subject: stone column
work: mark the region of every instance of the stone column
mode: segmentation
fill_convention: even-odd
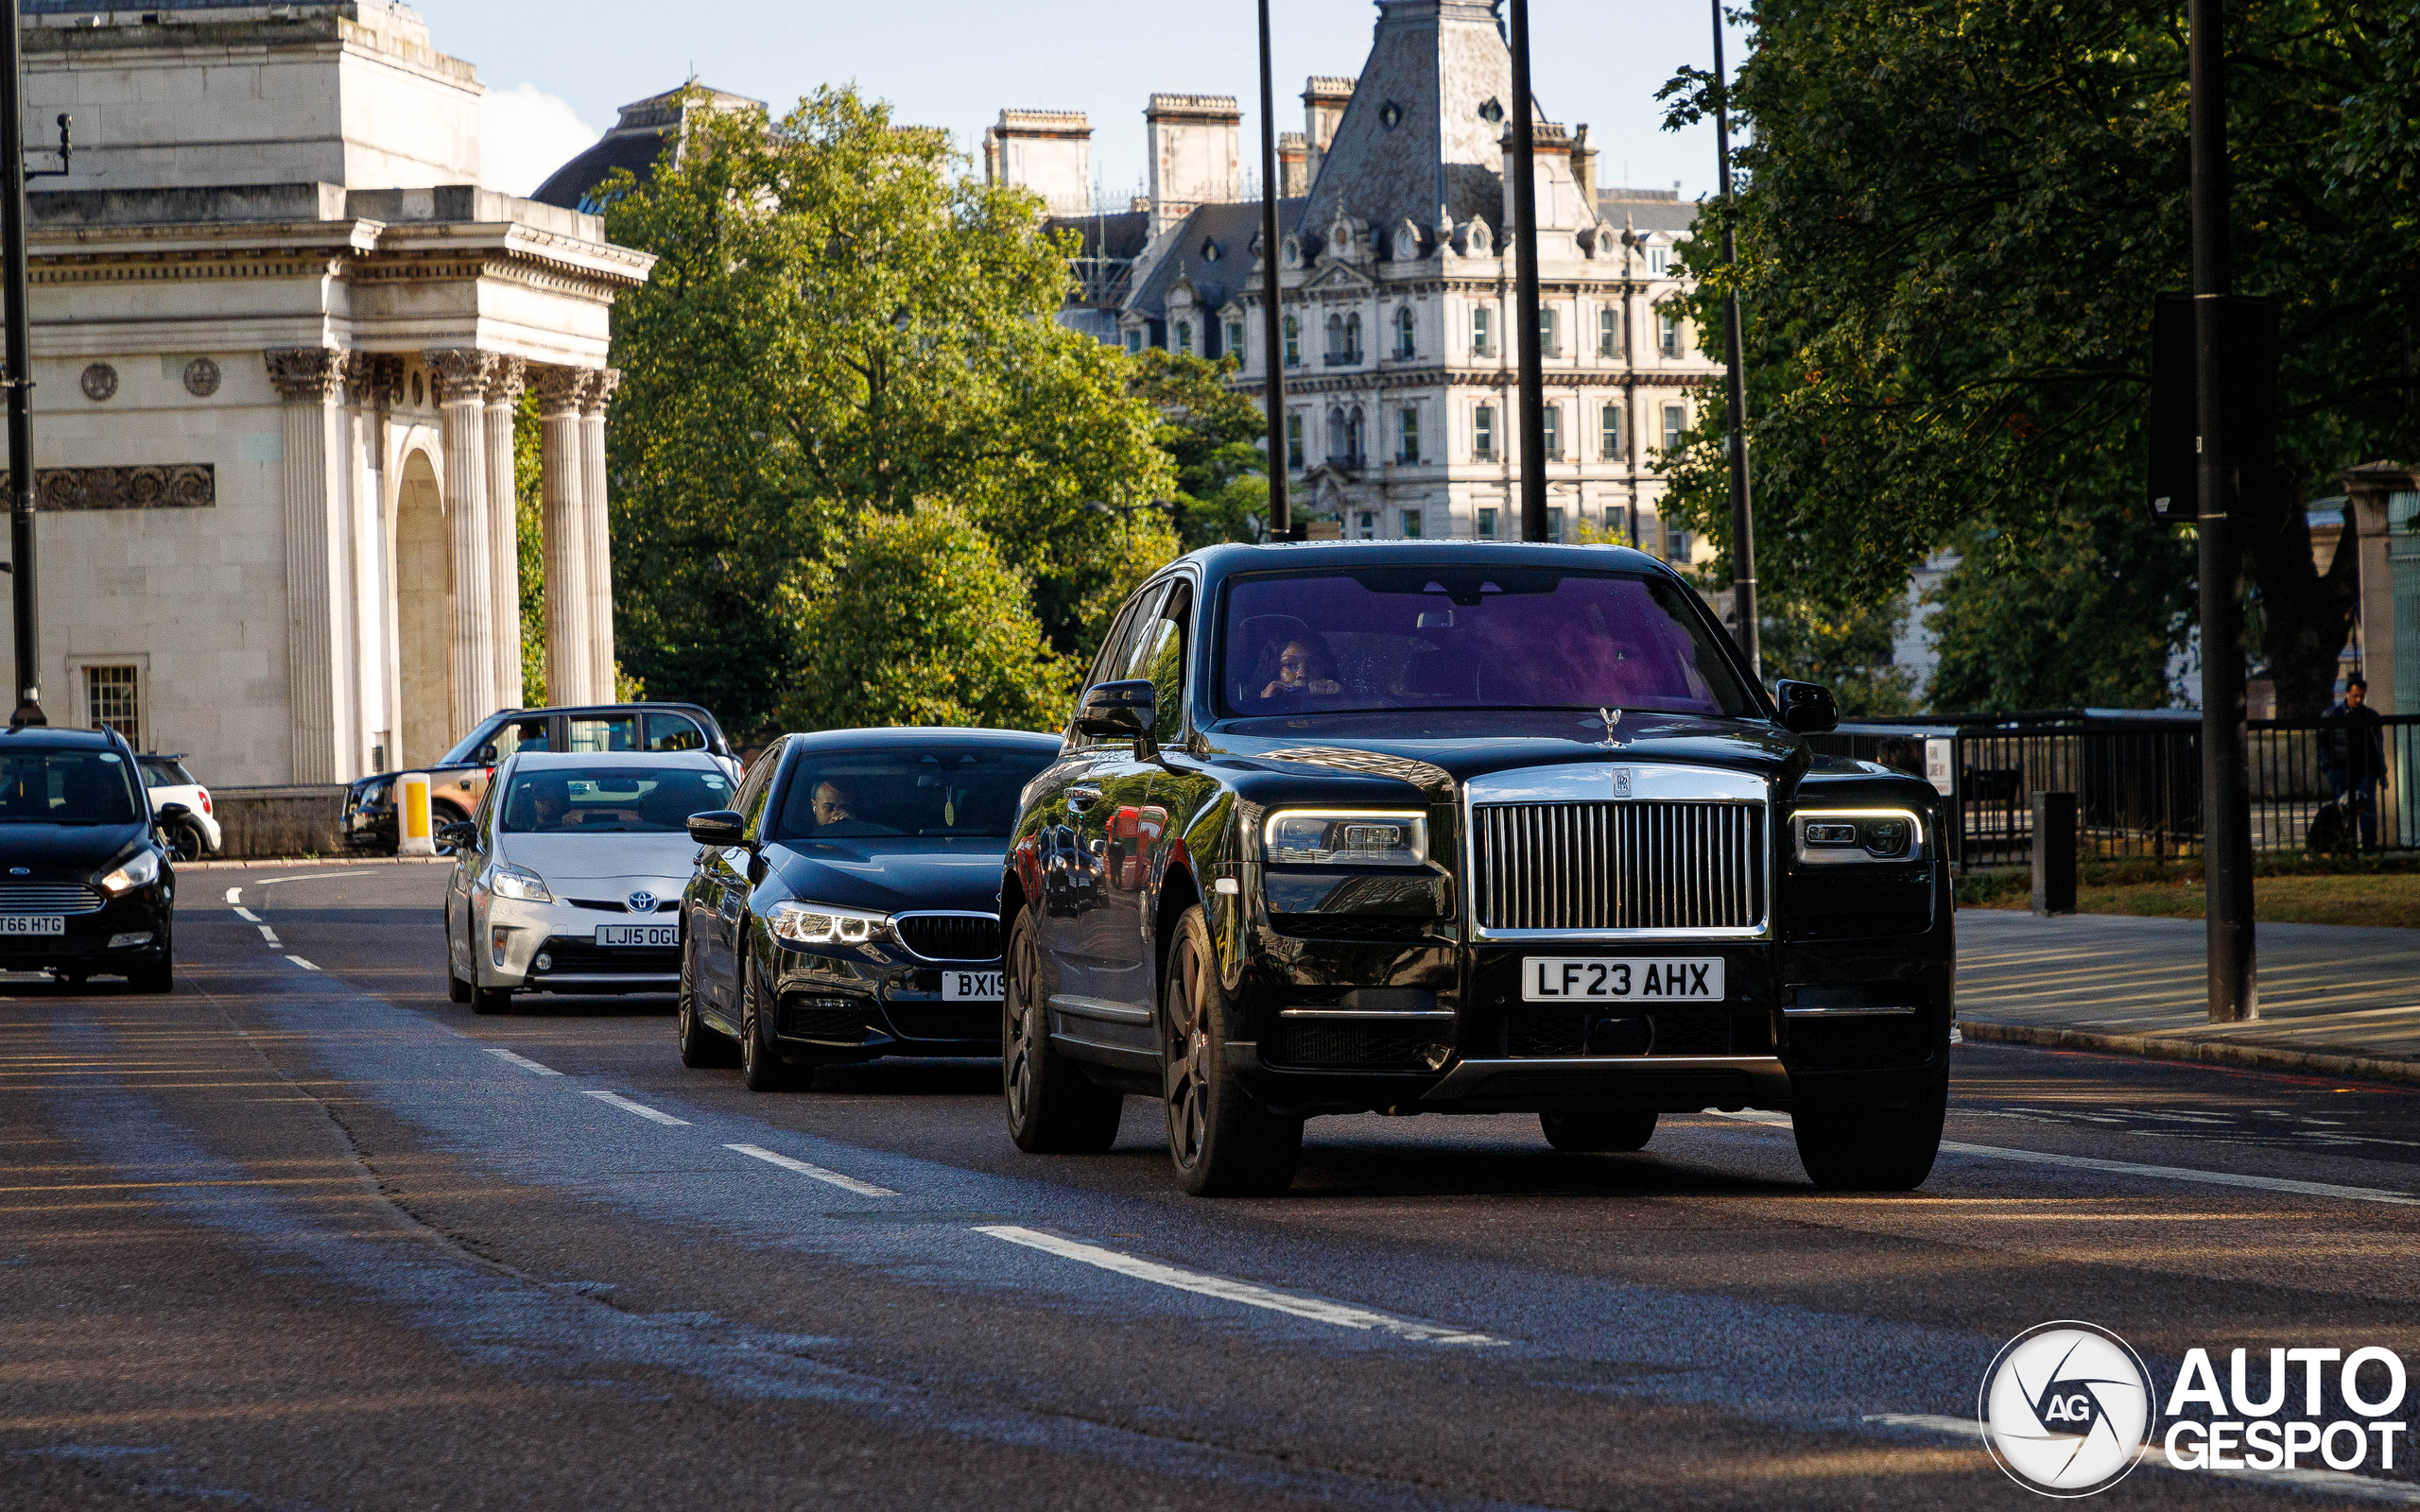
[[[339,404],[342,353],[323,347],[268,351],[265,354],[270,378],[283,398],[282,439],[290,781],[298,784],[336,782],[350,775],[345,711],[350,702],[349,648],[344,614],[343,485],[341,477],[343,412]]]
[[[488,381],[496,359],[469,349],[429,351],[426,356],[441,410],[445,463],[445,500],[451,568],[448,596],[452,695],[450,736],[458,739],[497,708],[494,596],[490,560],[493,548],[487,493],[487,443],[484,420]]]
[[[619,371],[611,369],[590,374],[583,390],[580,472],[587,546],[587,574],[592,698],[606,702],[618,695],[614,630],[613,590],[605,440],[606,412],[619,381]]]
[[[503,706],[520,707],[524,696],[524,671],[522,662],[520,556],[514,421],[525,381],[525,361],[517,357],[500,357],[488,384],[485,417],[487,490],[489,509],[497,698]]]
[[[548,368],[534,379],[542,429],[542,519],[545,596],[547,703],[557,706],[592,702],[586,527],[581,472],[580,406],[587,375],[577,369]]]

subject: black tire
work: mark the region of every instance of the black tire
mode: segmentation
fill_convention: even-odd
[[[170,994],[174,988],[173,956],[164,954],[159,962],[139,968],[128,973],[130,988],[134,992],[147,994]]]
[[[207,838],[198,823],[188,819],[181,820],[169,828],[165,836],[172,860],[178,863],[191,863],[199,860],[208,853]]]
[[[1816,1187],[1835,1191],[1909,1191],[1926,1181],[1937,1156],[1945,1121],[1948,1080],[1946,1065],[1908,1107],[1897,1108],[1801,1108],[1792,1113],[1793,1130],[1804,1168]]]
[[[773,1040],[772,1004],[752,962],[743,955],[740,967],[743,977],[743,1005],[740,1051],[744,1085],[753,1092],[774,1092],[803,1089],[812,1081],[815,1070],[812,1063],[791,1064]]]
[[[708,1027],[698,1013],[695,995],[693,951],[684,945],[682,955],[682,968],[676,1021],[679,1053],[683,1065],[692,1069],[718,1068],[731,1066],[739,1057],[738,1047],[724,1036]]]
[[[1227,1059],[1228,1012],[1203,911],[1196,905],[1181,916],[1168,950],[1160,1024],[1164,1093],[1171,1158],[1184,1191],[1197,1196],[1273,1195],[1288,1189],[1300,1163],[1304,1120],[1271,1112],[1240,1086]]]
[[[1658,1114],[1653,1109],[1598,1108],[1575,1112],[1540,1112],[1542,1132],[1550,1145],[1560,1151],[1578,1153],[1633,1152],[1647,1146],[1657,1127]]]
[[[446,961],[450,1002],[458,1005],[470,1003],[473,998],[475,984],[462,978],[456,972],[449,945]],[[476,944],[475,935],[472,949],[473,969],[475,973]]]
[[[455,854],[455,847],[432,838],[451,824],[467,822],[469,816],[448,804],[433,803],[431,807],[430,827],[434,853],[441,858]],[[398,814],[397,828],[400,836],[400,814]]]
[[[512,995],[511,989],[480,988],[474,982],[471,986],[470,1001],[475,1012],[481,1015],[502,1015],[511,1012]]]
[[[1050,1043],[1045,997],[1040,985],[1040,954],[1031,920],[1021,908],[1012,919],[1004,958],[1003,1037],[1004,1101],[1011,1141],[1025,1153],[1094,1154],[1107,1152],[1115,1143],[1123,1109],[1124,1093],[1094,1083]]]

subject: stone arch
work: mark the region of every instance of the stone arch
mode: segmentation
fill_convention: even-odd
[[[449,528],[440,476],[427,451],[416,448],[407,454],[401,470],[395,508],[394,551],[397,617],[397,660],[401,713],[399,763],[411,767],[435,762],[452,745],[452,589]]]

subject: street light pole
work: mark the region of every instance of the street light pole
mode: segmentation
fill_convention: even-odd
[[[2198,438],[2198,577],[2203,681],[2204,853],[2205,885],[2208,1017],[2215,1023],[2256,1019],[2258,1012],[2244,739],[2245,690],[2241,640],[2240,554],[2230,505],[2245,490],[2267,486],[2267,479],[2235,479],[2226,429],[2226,319],[2231,292],[2223,37],[2221,0],[2189,0],[2189,37],[2192,270]]]
[[[1721,236],[1723,264],[1728,284],[1726,313],[1728,471],[1732,524],[1731,552],[1734,568],[1734,609],[1737,618],[1736,640],[1753,673],[1761,679],[1758,611],[1754,550],[1752,508],[1744,425],[1743,335],[1736,269],[1736,237],[1732,218],[1733,188],[1727,121],[1727,77],[1724,65],[1721,0],[1711,0],[1714,36],[1715,115],[1719,161],[1719,189],[1725,215]]]
[[[1262,213],[1263,334],[1269,493],[1266,529],[1270,540],[1288,539],[1291,534],[1288,454],[1285,430],[1283,327],[1279,202],[1282,187],[1278,178],[1270,11],[1270,0],[1258,0],[1258,13],[1263,198]]]
[[[0,0],[0,318],[4,318],[10,507],[12,621],[16,688],[11,726],[47,724],[41,703],[35,560],[35,490],[30,421],[30,352],[27,282],[26,203],[19,0]]]
[[[1510,40],[1514,104],[1512,120],[1513,241],[1516,259],[1516,335],[1519,371],[1521,482],[1522,490],[1521,539],[1529,542],[1547,540],[1547,484],[1545,452],[1537,228],[1535,202],[1533,114],[1527,0],[1511,0]]]

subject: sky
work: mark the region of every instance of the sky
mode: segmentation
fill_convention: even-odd
[[[475,64],[488,89],[483,124],[484,178],[493,188],[526,195],[615,120],[617,107],[676,86],[688,77],[785,109],[820,84],[851,82],[896,106],[901,120],[947,128],[971,156],[1002,107],[1082,110],[1091,115],[1096,180],[1111,195],[1132,193],[1145,175],[1143,108],[1151,92],[1234,94],[1244,107],[1246,157],[1257,163],[1258,124],[1255,8],[1246,0],[1171,6],[1085,0],[898,0],[843,5],[831,0],[410,0],[428,21],[436,48]],[[1550,120],[1589,125],[1603,183],[1711,193],[1715,168],[1711,126],[1668,134],[1654,93],[1681,65],[1710,66],[1711,10],[1682,3],[1530,0],[1534,88]],[[1358,74],[1376,16],[1371,0],[1274,0],[1273,51],[1280,130],[1303,129],[1300,96],[1305,76]],[[1745,43],[1736,27],[1726,43],[1726,60],[1736,67]]]

